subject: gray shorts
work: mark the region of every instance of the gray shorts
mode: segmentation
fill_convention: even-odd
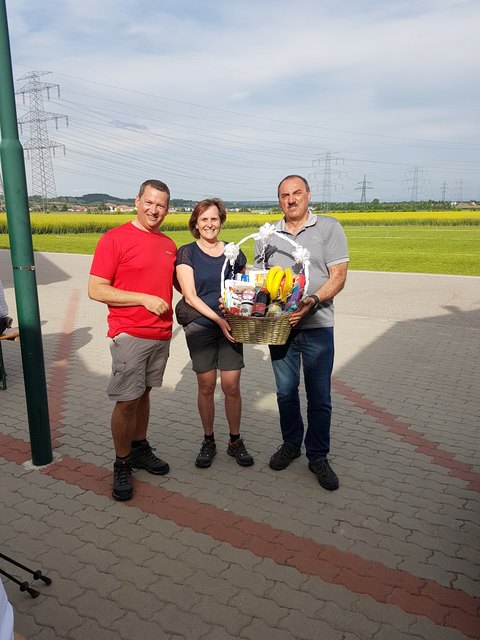
[[[143,395],[146,387],[161,387],[171,344],[169,340],[154,340],[138,338],[125,333],[121,333],[111,340],[110,348],[112,359],[112,373],[107,389],[107,396],[114,401],[127,401],[136,399]]]
[[[223,371],[235,371],[244,368],[243,351],[243,344],[229,342],[217,326],[209,327],[192,322],[184,327],[187,344],[192,362],[192,369],[197,373],[203,373],[216,369]]]

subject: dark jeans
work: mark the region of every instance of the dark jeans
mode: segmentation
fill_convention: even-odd
[[[293,329],[286,344],[282,346],[270,345],[270,352],[277,390],[277,400],[280,417],[280,424],[284,442],[289,442],[301,447],[304,435],[304,425],[301,413],[299,392],[300,376],[300,368],[302,364],[307,400],[307,430],[305,436],[306,457],[311,460],[327,456],[330,448],[331,400],[331,379],[334,356],[334,334],[333,327],[298,331]]]

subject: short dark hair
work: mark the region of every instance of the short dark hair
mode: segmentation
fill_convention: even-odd
[[[138,194],[138,197],[141,197],[147,187],[151,187],[159,191],[167,193],[168,197],[168,203],[170,200],[170,191],[168,187],[164,182],[154,179],[150,179],[143,182],[140,186]]]
[[[293,174],[287,176],[282,179],[278,185],[277,190],[277,196],[281,195],[280,194],[280,188],[284,181],[288,180],[289,179],[296,178],[302,180],[305,186],[308,193],[312,192],[311,191],[308,181],[302,176],[297,174]]]
[[[200,236],[199,232],[196,227],[199,216],[203,214],[206,210],[212,206],[215,206],[219,212],[219,217],[221,225],[226,221],[227,215],[227,211],[224,202],[219,198],[213,198],[200,201],[196,204],[190,217],[188,225],[191,233],[197,240]]]

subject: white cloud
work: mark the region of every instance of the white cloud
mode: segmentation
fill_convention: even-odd
[[[227,99],[234,102],[238,101],[242,101],[246,99],[250,96],[250,92],[238,92],[233,94],[228,98]]]

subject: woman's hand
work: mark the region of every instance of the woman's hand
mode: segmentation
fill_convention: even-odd
[[[222,318],[219,317],[218,322],[218,324],[222,331],[225,337],[231,342],[235,342],[235,340],[231,333],[231,329],[226,319]]]
[[[225,314],[225,309],[226,311],[225,303],[222,297],[220,297],[219,300],[219,309],[223,317]]]

